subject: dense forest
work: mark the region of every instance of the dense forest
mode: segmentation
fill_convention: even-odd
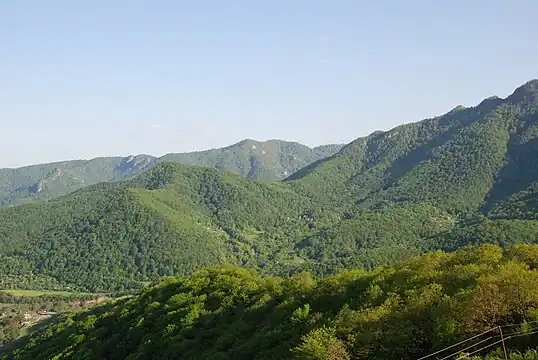
[[[246,177],[213,168],[163,162],[129,181],[101,183],[44,203],[22,205],[0,211],[0,286],[4,288],[41,289],[93,292],[127,292],[140,289],[161,276],[188,275],[200,268],[227,263],[257,270],[264,275],[283,276],[307,270],[317,276],[328,275],[347,268],[371,269],[380,265],[388,265],[431,250],[456,250],[470,244],[496,244],[506,249],[516,244],[535,242],[538,238],[537,205],[538,175],[537,146],[538,126],[538,83],[536,79],[522,86],[506,99],[490,98],[471,108],[458,108],[442,116],[398,127],[388,132],[378,132],[350,143],[333,156],[313,163],[283,181],[254,181]]]
[[[432,252],[399,263],[370,270],[345,270],[334,275],[319,278],[306,271],[283,277],[260,276],[253,271],[232,266],[204,268],[190,276],[163,278],[134,297],[108,302],[89,311],[66,312],[55,322],[23,339],[23,344],[11,354],[13,359],[194,359],[381,359],[455,359],[464,353],[474,358],[502,359],[501,332],[512,359],[536,359],[538,312],[538,245],[517,245],[506,251],[495,245],[480,245],[450,253]]]
[[[142,173],[163,162],[170,162],[210,167],[233,172],[251,179],[264,180],[279,180],[314,162],[335,154],[344,145],[325,145],[313,148],[294,142],[275,140],[262,142],[251,140],[244,140],[236,144],[224,148],[186,153],[170,153],[159,158],[147,155],[140,155],[124,157],[104,157],[87,160],[64,161],[12,169],[0,169],[0,208],[26,203],[51,199],[100,182],[126,180]]]

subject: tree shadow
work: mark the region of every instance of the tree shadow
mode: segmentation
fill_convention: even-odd
[[[484,105],[480,104],[477,108],[468,108],[444,115],[436,125],[443,129],[439,136],[435,136],[429,140],[425,141],[417,147],[396,160],[385,170],[388,180],[384,185],[384,189],[394,186],[398,181],[404,177],[418,164],[432,158],[432,150],[454,139],[459,132],[467,126],[484,117],[490,109],[491,104]],[[427,126],[425,122],[418,130],[418,138],[422,136],[427,137]]]
[[[500,171],[494,185],[486,198],[485,204],[481,211],[486,212],[490,210],[496,205],[511,196],[527,189],[533,185],[538,179],[538,138],[532,139],[525,143],[516,143],[517,139],[513,137],[508,145],[506,164]],[[533,200],[534,195],[527,195],[521,200],[536,204],[536,200]],[[535,116],[530,120],[536,122],[538,118]],[[531,125],[527,122],[527,127]]]
[[[340,152],[338,152],[338,153],[323,159],[318,160],[307,166],[302,168],[296,172],[287,177],[280,181],[285,182],[286,182],[298,180],[304,177],[305,177],[311,173],[317,168],[326,162],[341,156]]]

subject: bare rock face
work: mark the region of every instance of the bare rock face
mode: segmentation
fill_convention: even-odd
[[[42,192],[44,188],[44,180],[39,180],[39,181],[34,184],[34,185],[29,188],[30,192],[37,194]]]
[[[120,167],[121,167],[121,171],[131,171],[139,169],[145,169],[153,166],[156,162],[156,158],[148,155],[138,155],[134,156],[132,155],[125,158],[122,163]]]

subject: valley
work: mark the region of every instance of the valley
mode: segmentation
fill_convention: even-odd
[[[23,337],[33,332],[41,329],[56,318],[59,313],[76,309],[86,309],[99,304],[109,298],[103,294],[77,293],[53,291],[41,291],[10,289],[8,290],[0,290],[0,356],[14,346]]]

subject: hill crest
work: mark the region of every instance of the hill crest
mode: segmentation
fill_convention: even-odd
[[[124,157],[100,157],[88,160],[63,161],[11,169],[0,169],[0,207],[4,207],[33,201],[48,200],[96,183],[129,179],[150,169],[160,162],[177,162],[217,168],[234,172],[252,179],[279,180],[305,166],[326,156],[330,156],[340,149],[342,145],[327,145],[313,148],[294,142],[271,140],[263,142],[252,140],[245,140],[224,148],[186,153],[172,153],[159,157],[143,154]]]

